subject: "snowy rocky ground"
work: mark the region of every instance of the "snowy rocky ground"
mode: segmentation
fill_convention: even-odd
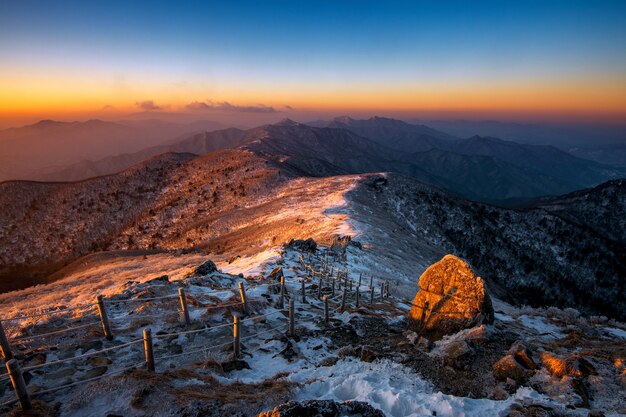
[[[373,306],[363,293],[361,309],[355,308],[354,294],[348,298],[346,311],[339,312],[338,289],[331,301],[331,325],[324,325],[321,300],[316,298],[318,279],[309,279],[299,259],[302,253],[291,247],[271,249],[251,257],[218,263],[219,271],[201,275],[193,271],[207,259],[199,254],[161,254],[94,261],[61,281],[0,296],[2,318],[40,313],[51,307],[75,307],[91,303],[96,293],[106,296],[116,338],[110,342],[104,338],[91,305],[65,313],[4,323],[11,338],[19,338],[70,326],[95,324],[70,332],[16,344],[16,355],[23,367],[45,365],[27,372],[28,388],[40,402],[35,404],[42,415],[81,416],[124,415],[256,415],[289,400],[326,399],[338,401],[363,400],[390,416],[473,416],[522,415],[587,416],[590,410],[602,410],[607,416],[626,414],[626,326],[600,317],[582,318],[573,310],[517,308],[495,299],[496,323],[473,328],[431,344],[406,329],[408,278],[389,275],[375,268],[371,249],[350,244],[347,248],[347,260],[331,263],[335,268],[348,269],[353,280],[364,273],[363,286],[369,285],[368,276],[374,269],[376,286],[381,276],[392,281],[392,297],[382,300],[377,292]],[[139,340],[144,327],[150,327],[155,338],[156,374],[144,371],[142,343],[56,365],[52,362]],[[236,283],[244,281],[251,304],[241,328],[243,361],[231,361],[232,313],[241,313]],[[287,314],[278,308],[277,280],[267,275],[280,265],[289,293],[296,303],[296,338],[285,337]],[[513,367],[503,380],[494,377],[493,365],[521,340],[537,369]],[[183,325],[176,296],[179,287],[186,290],[193,324]],[[0,376],[0,403],[14,398],[5,376]],[[310,266],[320,270],[325,249],[311,257]],[[306,281],[308,297],[304,304],[299,295],[301,279]],[[75,386],[48,393],[35,393],[76,382]],[[1,411],[18,414],[10,405]],[[105,376],[87,384],[78,381]],[[175,297],[149,301],[139,300],[171,296]]]

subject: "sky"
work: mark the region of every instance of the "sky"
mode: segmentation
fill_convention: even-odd
[[[69,119],[119,117],[133,112],[158,111],[199,115],[229,114],[241,117],[308,117],[349,114],[413,117],[588,120],[625,122],[626,118],[626,1],[360,1],[164,2],[67,1],[43,2],[1,0],[0,5],[0,127],[43,118]]]

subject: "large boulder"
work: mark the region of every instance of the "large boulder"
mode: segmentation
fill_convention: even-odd
[[[414,298],[413,305],[409,314],[409,328],[432,340],[437,340],[446,335],[456,333],[461,330],[483,323],[492,323],[494,319],[494,312],[490,297],[487,293],[483,280],[475,274],[470,265],[465,261],[453,255],[446,255],[439,261],[429,267],[421,276],[419,282],[419,290]]]

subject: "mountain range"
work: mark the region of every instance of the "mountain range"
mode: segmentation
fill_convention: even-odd
[[[308,124],[297,123],[290,120],[246,130],[232,128],[177,136],[156,146],[146,147],[134,152],[118,154],[95,160],[82,160],[34,178],[55,181],[77,180],[118,172],[147,158],[166,152],[186,152],[202,155],[217,149],[232,149],[241,147],[287,160],[304,175],[319,176],[387,171],[408,175],[470,199],[501,204],[511,204],[527,199],[550,195],[559,195],[599,184],[604,181],[626,176],[626,169],[579,158],[551,146],[521,144],[496,138],[475,136],[465,139],[460,139],[423,125],[413,125],[397,120],[378,117],[362,120],[341,117],[328,121],[319,121]]]

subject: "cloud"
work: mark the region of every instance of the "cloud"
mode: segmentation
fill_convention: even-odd
[[[211,110],[230,112],[257,113],[279,113],[275,108],[261,104],[246,106],[232,104],[226,101],[220,102],[213,102],[209,100],[206,102],[201,102],[195,101],[187,105],[185,109],[194,111]]]
[[[186,104],[186,109],[191,110],[208,110],[212,108],[206,103],[202,102],[195,101],[191,103],[187,105]]]
[[[102,110],[115,110],[115,107],[109,104],[105,104],[107,105],[103,106]]]
[[[162,108],[161,107],[155,104],[153,100],[145,100],[147,101],[138,102],[136,103],[137,107],[138,107],[143,110],[159,110]]]
[[[293,111],[293,107],[289,105],[284,105],[284,108],[291,111],[292,109]]]

